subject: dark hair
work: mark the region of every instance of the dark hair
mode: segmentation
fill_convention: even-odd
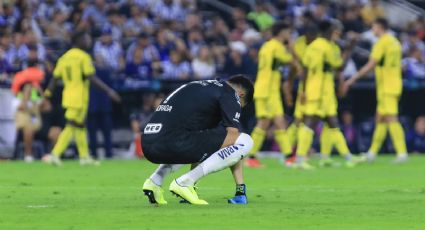
[[[331,21],[327,20],[324,20],[320,22],[318,26],[319,27],[319,31],[323,36],[323,34],[327,34],[331,31],[332,27],[332,25]]]
[[[273,36],[277,36],[282,30],[290,29],[290,28],[289,24],[282,22],[278,22],[274,24],[272,28],[272,32]]]
[[[230,77],[227,81],[232,84],[234,84],[242,87],[246,92],[246,97],[245,95],[246,102],[247,104],[253,102],[254,88],[252,81],[244,75],[240,74],[237,75],[234,75]]]
[[[81,31],[73,33],[71,37],[71,41],[73,46],[77,46],[80,45],[81,42],[84,37],[87,33],[86,31]]]
[[[389,28],[389,24],[387,19],[383,18],[378,18],[373,22],[379,25],[385,30],[387,30]]]

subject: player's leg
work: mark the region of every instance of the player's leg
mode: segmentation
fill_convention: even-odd
[[[305,169],[313,169],[314,167],[308,164],[307,160],[307,156],[312,144],[314,136],[314,130],[319,120],[320,122],[320,117],[312,115],[305,115],[304,118],[304,126],[300,129],[298,137],[297,148],[297,153],[296,162],[295,166],[298,168]]]
[[[244,133],[239,133],[237,130],[228,128],[228,132],[220,150],[219,150],[214,153],[192,170],[178,178],[170,185],[170,190],[187,200],[193,204],[204,204],[207,203],[199,199],[193,187],[196,182],[207,175],[224,169],[233,166],[246,156],[253,146],[253,141],[251,137]]]
[[[272,117],[270,113],[270,98],[258,98],[254,100],[255,106],[255,112],[257,120],[257,123],[251,134],[251,136],[254,142],[254,146],[249,153],[249,157],[246,161],[246,166],[255,168],[261,167],[260,161],[256,158],[256,154],[260,151],[266,136],[266,131],[269,127],[271,123],[271,119]]]
[[[365,160],[370,161],[368,162],[373,162],[378,152],[381,148],[382,145],[385,140],[388,130],[388,125],[386,121],[385,120],[385,116],[384,116],[387,112],[387,107],[386,102],[383,97],[378,97],[376,118],[375,127],[370,148],[369,149],[365,156]]]
[[[348,167],[353,167],[358,163],[359,159],[353,157],[349,149],[345,138],[339,127],[339,124],[337,116],[331,116],[326,119],[328,127],[328,135],[331,146],[331,147],[335,146],[336,149],[340,155],[344,157],[346,161],[345,165]]]
[[[65,114],[65,118],[67,122],[65,127],[60,134],[57,141],[52,150],[52,152],[51,159],[46,159],[47,163],[52,163],[56,165],[61,165],[60,157],[63,153],[68,147],[73,138],[74,138],[75,132],[74,122],[73,121],[76,116],[77,118],[78,110],[72,109],[70,108],[66,110]]]
[[[75,136],[75,140],[77,148],[79,153],[80,163],[82,165],[97,165],[100,163],[96,161],[89,155],[89,153],[86,124],[85,125],[87,113],[88,108],[83,108],[78,110],[76,115],[74,119],[73,118],[73,123]]]
[[[331,134],[330,129],[327,123],[323,126],[323,127],[322,131],[320,135],[320,152],[321,156],[319,163],[319,165],[323,167],[326,166],[332,166],[333,164],[333,162],[330,157],[333,146],[332,147]]]
[[[287,123],[285,119],[282,114],[282,116],[279,116],[275,117],[273,121],[275,125],[276,129],[274,132],[275,139],[278,144],[280,148],[280,151],[286,156],[290,155],[292,152],[292,147],[290,141],[290,137],[286,131],[286,129]]]
[[[270,125],[271,124],[271,120],[267,118],[257,118],[257,123],[251,134],[252,140],[253,138],[254,143],[253,147],[249,153],[249,157],[246,161],[246,165],[249,167],[258,168],[256,167],[261,167],[261,163],[260,162],[256,157],[256,155],[260,150],[263,144],[264,140],[266,136],[266,131]]]

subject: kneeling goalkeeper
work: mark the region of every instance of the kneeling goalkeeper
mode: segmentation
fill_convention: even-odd
[[[159,105],[151,119],[144,129],[142,141],[142,147],[146,158],[153,163],[160,164],[154,173],[144,183],[143,190],[151,203],[166,204],[161,186],[165,176],[187,164],[199,164],[189,172],[174,180],[169,187],[170,191],[192,204],[209,204],[204,200],[199,198],[194,188],[195,183],[207,175],[230,167],[237,186],[236,195],[229,203],[247,203],[241,161],[252,148],[253,142],[249,134],[241,133],[239,119],[242,107],[253,100],[253,86],[250,80],[241,75],[236,75],[225,81],[210,80],[204,81],[196,81],[183,85],[174,91]]]

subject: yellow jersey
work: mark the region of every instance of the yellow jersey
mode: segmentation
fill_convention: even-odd
[[[64,84],[64,87],[62,95],[62,106],[65,108],[84,108],[88,106],[89,98],[89,82],[87,76],[93,75],[95,73],[95,69],[93,65],[92,60],[89,54],[82,50],[77,48],[72,48],[62,55],[57,62],[56,66],[54,70],[53,74],[55,78],[61,78]]]
[[[319,37],[314,40],[307,48],[305,52],[304,56],[302,60],[303,64],[307,69],[307,74],[306,87],[305,91],[307,100],[319,100],[325,93],[332,92],[334,93],[333,82],[333,69],[340,67],[343,63],[341,56],[340,51],[337,45],[326,39]]]
[[[294,43],[294,49],[295,53],[299,60],[302,60],[302,58],[308,45],[306,35],[305,37],[304,35],[297,38]]]
[[[259,52],[259,60],[257,76],[254,86],[254,98],[265,98],[269,97],[273,93],[280,93],[281,75],[279,71],[279,67],[283,64],[290,63],[293,59],[292,55],[288,52],[283,44],[279,41],[273,38],[262,45]]]
[[[377,95],[380,96],[387,94],[396,96],[400,96],[402,92],[402,69],[401,65],[402,51],[400,43],[395,37],[389,34],[385,34],[379,38],[379,39],[374,45],[371,52],[370,57],[377,62],[375,69],[375,74],[377,91]]]

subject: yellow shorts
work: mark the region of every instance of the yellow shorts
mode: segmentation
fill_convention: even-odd
[[[378,97],[377,106],[377,113],[381,115],[398,115],[398,110],[399,96],[391,95],[383,95],[385,96]]]
[[[29,128],[34,131],[36,131],[40,130],[41,126],[41,118],[39,112],[33,112],[33,113],[26,111],[17,111],[15,115],[15,120],[16,128],[18,129]]]
[[[308,100],[304,106],[304,115],[312,116],[327,117],[332,117],[337,115],[338,104],[335,96],[330,96],[328,97],[324,97],[319,100],[309,101]]]
[[[266,118],[270,119],[275,117],[282,116],[284,115],[283,105],[280,93],[275,93],[266,98],[256,98],[255,101],[255,105],[256,117],[259,118]]]
[[[73,121],[77,123],[78,124],[85,124],[87,113],[88,108],[86,107],[82,107],[84,108],[66,108],[65,117],[67,121]]]

